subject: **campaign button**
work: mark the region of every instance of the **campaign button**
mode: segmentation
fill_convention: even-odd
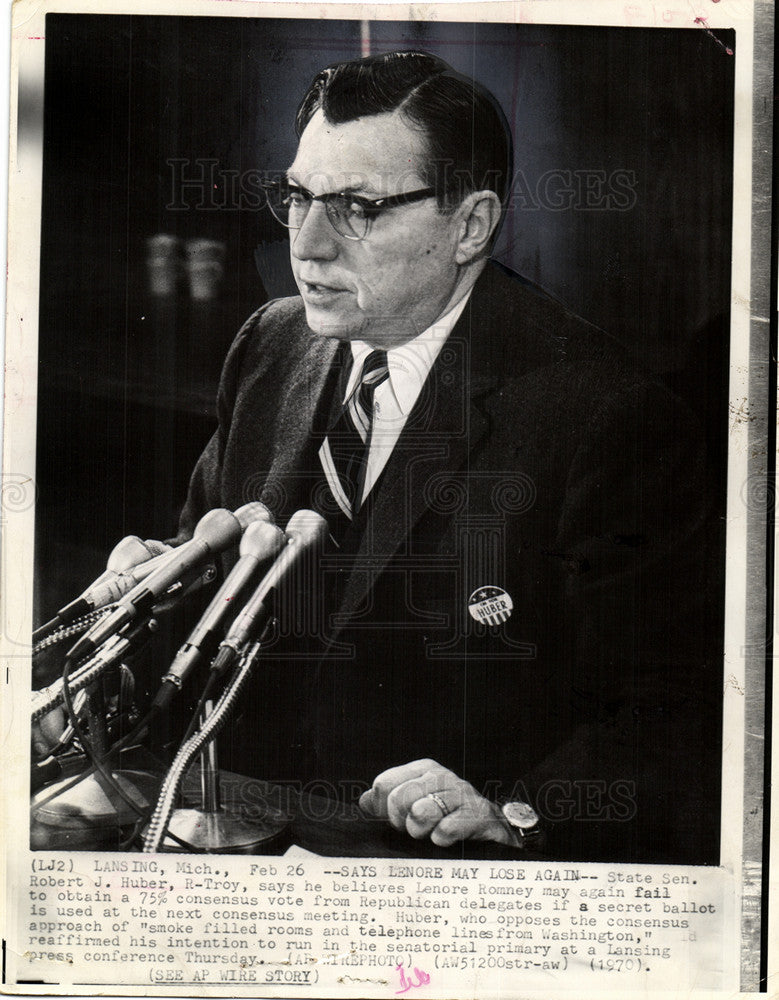
[[[513,603],[509,594],[501,588],[494,586],[482,586],[473,592],[468,601],[468,612],[474,620],[486,625],[497,625],[507,620],[510,616],[513,609]]]

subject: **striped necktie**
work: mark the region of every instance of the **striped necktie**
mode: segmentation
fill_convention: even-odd
[[[332,494],[343,514],[351,520],[361,505],[369,452],[372,426],[374,395],[376,388],[389,377],[389,371],[386,351],[374,350],[366,357],[358,386],[347,400],[319,450],[319,457]]]

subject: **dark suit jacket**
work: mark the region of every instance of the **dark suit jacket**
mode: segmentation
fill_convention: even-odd
[[[704,458],[688,411],[611,340],[520,279],[490,265],[480,278],[347,545],[303,574],[304,611],[288,623],[233,729],[233,768],[274,780],[320,781],[342,794],[391,766],[430,756],[472,782],[484,794],[528,799],[548,823],[550,853],[572,859],[718,862],[720,629],[710,602],[721,564],[718,537],[709,522]],[[311,334],[300,298],[272,301],[247,321],[228,354],[219,394],[219,428],[196,466],[181,523],[184,536],[207,509],[260,499],[272,507],[281,526],[298,507],[328,508],[315,450],[328,421],[342,353],[336,343]],[[495,627],[477,623],[468,611],[472,595],[485,586],[501,588],[514,606],[509,618]]]

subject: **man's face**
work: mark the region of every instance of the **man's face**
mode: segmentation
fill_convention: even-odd
[[[455,290],[458,272],[455,256],[461,224],[456,214],[440,215],[434,196],[418,202],[389,208],[372,221],[366,237],[358,242],[339,235],[331,225],[322,202],[313,202],[300,230],[290,230],[291,263],[305,306],[308,325],[318,335],[348,340],[362,340],[385,349],[408,340],[422,332],[446,310]],[[330,124],[317,110],[302,135],[295,159],[287,174],[290,181],[316,195],[344,191],[372,199],[416,191],[426,186],[416,167],[425,153],[425,138],[407,125],[398,112],[371,116],[338,125]]]

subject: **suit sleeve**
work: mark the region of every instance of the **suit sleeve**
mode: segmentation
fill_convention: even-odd
[[[222,505],[221,491],[223,463],[226,445],[230,434],[234,407],[249,342],[266,307],[262,307],[247,320],[232,343],[223,367],[217,397],[218,426],[199,458],[190,479],[187,497],[179,518],[178,533],[171,543],[180,544],[192,537],[194,529],[201,517],[210,510]]]

